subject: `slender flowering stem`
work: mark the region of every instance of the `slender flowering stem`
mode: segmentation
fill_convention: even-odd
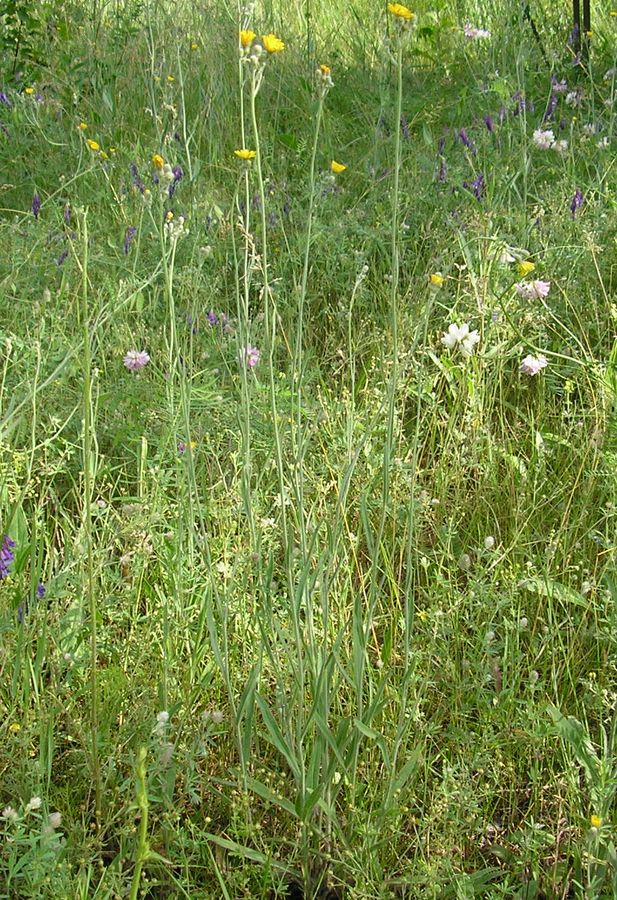
[[[255,163],[260,200],[262,246],[261,247],[264,309],[264,326],[268,342],[269,362],[269,377],[270,399],[275,446],[276,465],[278,474],[284,551],[286,557],[289,551],[288,527],[285,500],[286,496],[282,450],[276,395],[276,386],[274,376],[274,351],[275,347],[277,311],[272,295],[269,282],[267,230],[267,201],[263,176],[261,147],[256,107],[256,99],[261,81],[261,71],[254,70],[252,78],[250,101],[250,109],[254,143],[256,152]]]
[[[94,570],[94,559],[92,529],[92,496],[95,474],[94,451],[94,433],[92,411],[92,376],[91,343],[88,296],[88,243],[87,210],[82,216],[82,308],[81,312],[83,335],[83,468],[84,488],[83,523],[87,546],[86,564],[90,638],[90,715],[92,772],[95,795],[95,815],[98,820],[101,814],[102,789],[98,747],[99,731],[97,612]]]
[[[300,525],[301,548],[304,556],[306,549],[306,543],[303,492],[302,467],[304,448],[302,436],[303,427],[302,398],[303,364],[302,360],[303,342],[304,309],[307,291],[315,195],[315,170],[324,101],[324,95],[320,92],[316,116],[314,136],[309,171],[309,201],[304,259],[300,289],[294,358],[294,386],[296,410],[296,487]]]

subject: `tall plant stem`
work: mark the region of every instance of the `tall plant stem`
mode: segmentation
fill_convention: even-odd
[[[95,813],[97,820],[101,814],[102,791],[98,742],[99,719],[97,630],[97,613],[92,532],[92,495],[95,473],[93,450],[95,445],[92,409],[92,374],[91,343],[88,296],[88,243],[87,210],[82,217],[82,245],[83,243],[81,310],[83,345],[83,438],[82,444],[84,489],[83,508],[83,526],[86,542],[86,582],[90,636],[90,716],[92,775],[95,793]]]

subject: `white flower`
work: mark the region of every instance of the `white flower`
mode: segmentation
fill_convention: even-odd
[[[552,130],[544,130],[540,128],[535,130],[533,133],[533,143],[538,149],[547,150],[551,148],[555,141],[555,137]]]
[[[578,91],[571,91],[566,94],[565,100],[566,104],[571,107],[577,107],[580,105],[581,97]]]
[[[449,327],[447,332],[442,336],[441,341],[448,349],[453,350],[457,347],[466,358],[472,355],[474,346],[480,341],[479,333],[475,330],[470,332],[469,325],[465,323],[459,327],[453,322]]]
[[[18,813],[13,807],[9,805],[4,808],[2,812],[2,818],[10,822],[16,822],[18,819]]]
[[[594,135],[596,132],[596,127],[594,123],[587,123],[583,125],[583,132],[587,135]]]
[[[520,365],[519,371],[523,374],[531,376],[535,376],[548,365],[548,363],[545,357],[541,355],[537,357],[528,354],[522,361]]]
[[[35,796],[30,799],[25,808],[25,812],[28,813],[32,811],[40,809],[42,804],[42,800],[39,796]]]
[[[552,87],[553,93],[560,94],[566,93],[568,89],[567,83],[563,78],[560,82],[554,83]]]
[[[487,535],[484,540],[484,548],[489,551],[495,547],[495,538],[491,535]]]
[[[52,830],[57,828],[60,826],[62,819],[61,813],[55,812],[48,815],[48,825]]]
[[[153,734],[158,737],[165,735],[165,730],[170,717],[169,712],[164,710],[158,713],[156,719],[156,724],[153,730]]]
[[[610,142],[608,136],[604,136],[597,142],[597,146],[599,149],[603,149],[608,147]]]
[[[559,153],[565,153],[568,149],[568,141],[564,139],[553,142],[552,149]]]

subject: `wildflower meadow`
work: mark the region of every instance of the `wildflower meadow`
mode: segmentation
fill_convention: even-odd
[[[617,10],[612,0],[594,0],[574,25],[570,3],[423,2],[412,7],[380,0],[0,0],[0,900],[119,900],[123,898],[381,900],[436,898],[616,898],[617,866]]]

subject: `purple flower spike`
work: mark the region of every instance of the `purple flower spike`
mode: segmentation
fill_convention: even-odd
[[[219,320],[217,315],[215,314],[213,310],[210,310],[207,315],[207,320],[210,326],[214,327],[218,324]]]
[[[492,118],[489,114],[484,117],[484,122],[489,133],[493,133],[494,131],[494,123]]]
[[[39,215],[41,207],[41,200],[39,195],[36,192],[33,197],[31,207],[34,218],[38,220]]]
[[[145,186],[139,175],[136,163],[132,162],[130,166],[130,169],[132,180],[133,185],[143,194],[145,190]]]
[[[485,181],[484,176],[481,172],[471,183],[467,182],[463,182],[463,187],[472,192],[478,201],[481,201],[485,190]]]
[[[7,106],[11,108],[12,104],[7,95],[4,91],[0,91],[0,104],[6,105]]]
[[[0,549],[0,579],[6,578],[10,573],[10,566],[14,560],[14,555],[12,551],[15,546],[15,542],[8,535],[4,535]]]
[[[182,179],[184,174],[182,169],[180,165],[177,165],[172,168],[172,171],[174,178],[172,182],[169,186],[168,192],[170,199],[174,196],[178,183]]]
[[[459,132],[459,138],[465,147],[472,149],[472,144],[468,136],[465,128],[461,128]]]
[[[131,226],[127,228],[124,240],[123,250],[125,255],[128,255],[131,245],[137,232],[137,228],[135,226]]]
[[[583,194],[579,188],[577,188],[573,197],[570,204],[570,209],[572,214],[572,218],[575,219],[577,210],[581,208],[584,202],[584,198]]]
[[[64,250],[57,259],[56,262],[59,268],[63,265],[66,260],[68,256],[68,250]]]
[[[36,591],[37,597],[39,599],[43,599],[46,593],[46,589],[43,583],[38,583]]]
[[[543,117],[543,122],[550,120],[553,116],[555,112],[557,106],[558,100],[558,94],[553,93],[550,98],[548,103],[547,108]]]

